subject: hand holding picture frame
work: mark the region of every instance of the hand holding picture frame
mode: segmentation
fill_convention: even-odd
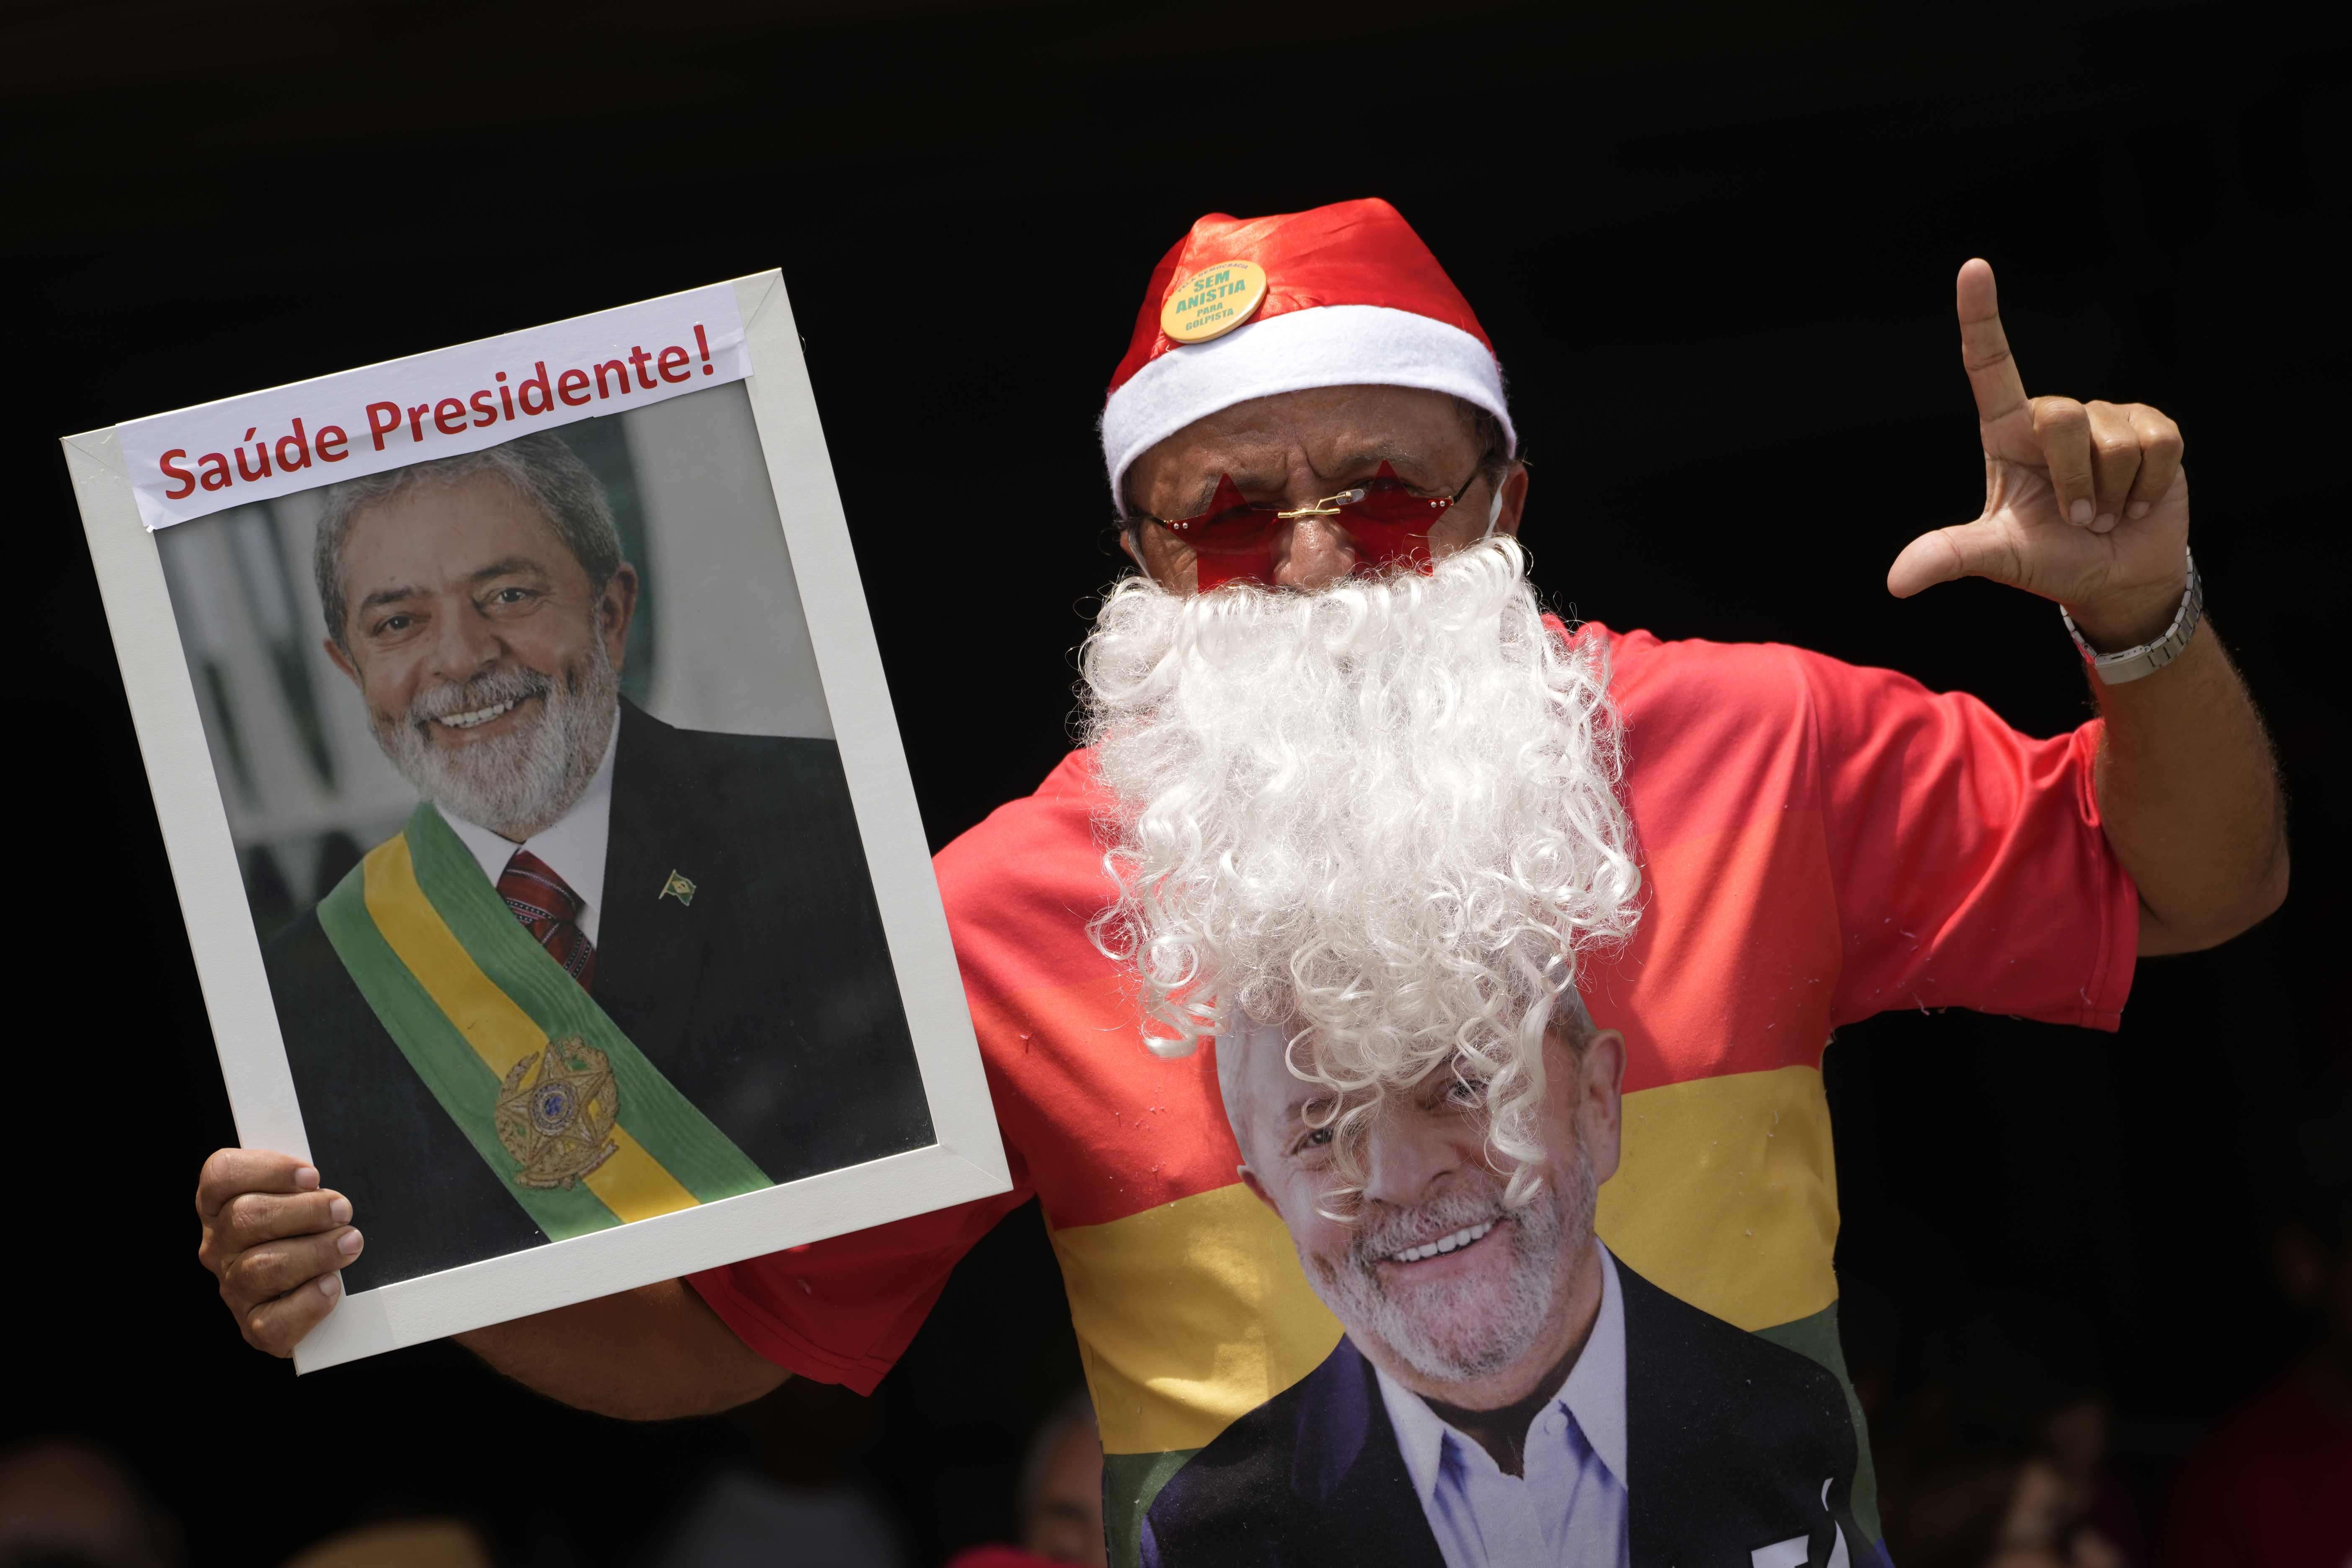
[[[300,1155],[351,1200],[367,1244],[336,1310],[296,1350],[304,1372],[1008,1190],[1009,1179],[835,480],[782,277],[774,272],[69,437],[64,442],[243,1144]]]

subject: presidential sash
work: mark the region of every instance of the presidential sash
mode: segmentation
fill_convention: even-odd
[[[551,1239],[561,1239],[767,1187],[771,1180],[655,1068],[594,1001],[530,935],[432,805],[423,803],[399,834],[369,853],[318,906],[322,928],[360,990],[409,1063],[505,1186]]]

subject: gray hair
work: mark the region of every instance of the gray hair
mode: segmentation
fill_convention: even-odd
[[[558,434],[542,430],[473,453],[417,463],[329,486],[316,535],[313,565],[326,627],[338,647],[348,647],[345,637],[346,602],[343,581],[345,546],[355,515],[417,484],[452,485],[483,473],[496,474],[535,508],[584,570],[593,591],[600,594],[622,563],[619,538],[604,492],[598,479]]]

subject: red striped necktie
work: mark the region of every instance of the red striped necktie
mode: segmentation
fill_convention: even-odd
[[[552,868],[527,850],[516,849],[498,880],[498,889],[515,917],[583,989],[593,986],[595,958],[594,945],[577,922],[583,902]]]

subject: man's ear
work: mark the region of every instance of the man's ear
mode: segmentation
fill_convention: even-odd
[[[1586,1045],[1583,1058],[1579,1111],[1580,1135],[1591,1163],[1596,1183],[1607,1181],[1620,1165],[1622,1133],[1622,1088],[1626,1058],[1625,1039],[1619,1030],[1606,1029],[1596,1032]]]
[[[1247,1189],[1280,1218],[1280,1213],[1278,1206],[1258,1176],[1246,1163],[1236,1167],[1237,1173]]]
[[[1500,489],[1502,503],[1492,531],[1497,535],[1516,536],[1518,531],[1530,481],[1529,472],[1524,464],[1514,462],[1502,480]]]
[[[323,639],[322,646],[331,662],[358,688],[364,691],[363,682],[355,663],[342,645],[333,638]]]
[[[633,565],[624,563],[618,566],[599,597],[598,611],[599,628],[604,638],[614,669],[619,670],[624,663],[628,635],[638,599],[640,578]]]

